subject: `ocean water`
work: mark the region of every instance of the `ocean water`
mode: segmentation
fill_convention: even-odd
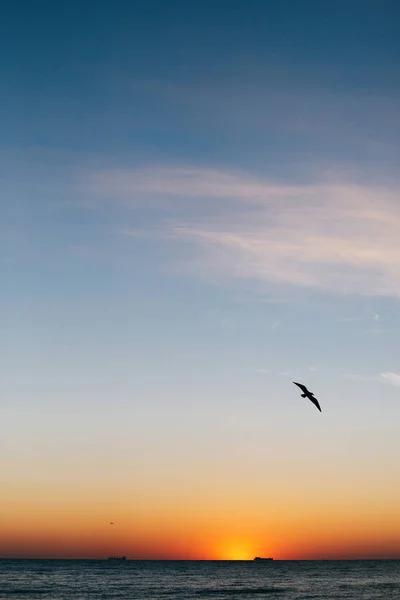
[[[400,561],[276,561],[269,563],[257,563],[250,561],[129,561],[123,563],[111,564],[106,561],[44,560],[4,560],[0,561],[0,600],[115,600],[163,599],[174,600],[204,599],[219,600],[273,599],[288,600],[324,600],[365,599],[400,600]]]

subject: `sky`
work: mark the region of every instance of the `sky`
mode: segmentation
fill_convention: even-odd
[[[346,558],[400,558],[400,478],[398,474],[400,399],[400,77],[399,6],[397,0],[280,0],[279,4],[257,0],[169,0],[32,2],[5,2],[0,23],[0,435],[0,557],[102,557],[122,553],[130,558],[251,559],[256,555],[285,559]],[[320,400],[321,414],[291,382],[304,382]]]

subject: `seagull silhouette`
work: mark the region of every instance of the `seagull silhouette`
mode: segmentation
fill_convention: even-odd
[[[110,522],[109,524],[111,525],[115,525],[114,522]]]
[[[315,397],[313,393],[308,390],[305,385],[296,382],[292,382],[296,385],[304,392],[300,395],[304,398],[308,398],[317,408],[321,413],[322,411],[318,401]]]

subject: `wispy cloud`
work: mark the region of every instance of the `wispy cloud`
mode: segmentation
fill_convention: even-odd
[[[254,65],[249,76],[249,64],[243,73],[237,64],[237,78],[202,79],[201,81],[179,82],[155,80],[136,80],[128,84],[127,93],[131,92],[144,98],[162,98],[163,102],[184,112],[196,115],[196,122],[206,126],[212,126],[214,130],[229,129],[232,136],[242,131],[251,132],[255,144],[258,137],[277,130],[299,134],[310,133],[329,141],[341,139],[374,152],[380,156],[396,149],[396,135],[398,131],[398,93],[393,90],[388,94],[381,89],[380,94],[375,86],[372,93],[359,90],[352,93],[338,89],[335,71],[324,66],[322,71],[315,67],[296,65],[295,71],[286,65],[263,65],[261,73]],[[308,85],[312,81],[321,81],[321,77],[325,82],[325,86]],[[370,64],[368,70],[368,81],[372,73]]]
[[[151,206],[155,201],[169,208],[162,219],[155,221],[152,229],[145,230],[127,226],[122,232],[126,235],[143,235],[186,243],[189,252],[190,268],[200,275],[207,274],[310,287],[336,292],[400,296],[400,186],[370,186],[332,179],[327,182],[297,185],[271,181],[244,173],[197,168],[162,168],[135,170],[116,170],[95,174],[90,181],[91,192],[114,200],[119,199],[132,206]]]
[[[373,380],[373,378],[357,374],[346,373],[341,375],[342,378],[354,381],[369,381]]]
[[[342,377],[346,379],[357,381],[375,382],[379,383],[392,385],[396,386],[400,386],[400,375],[392,372],[384,372],[379,374],[370,376],[363,375],[357,374],[343,374]]]
[[[390,372],[384,372],[379,375],[380,379],[382,382],[397,386],[400,386],[400,374],[398,374]]]
[[[111,194],[120,198],[127,198],[132,202],[143,199],[143,194],[147,197],[164,196],[210,199],[225,199],[245,201],[249,204],[258,203],[265,204],[266,201],[273,201],[278,198],[297,197],[309,193],[315,192],[315,186],[300,186],[277,183],[250,175],[244,172],[234,172],[192,167],[156,167],[133,170],[127,169],[114,169],[93,174],[89,179],[88,183],[91,189],[103,195]]]

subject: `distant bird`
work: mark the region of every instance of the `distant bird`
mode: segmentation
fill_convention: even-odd
[[[109,524],[111,525],[115,525],[114,522],[110,522]]]
[[[321,413],[322,411],[318,401],[315,397],[313,393],[308,390],[305,385],[296,382],[292,382],[296,385],[303,391],[303,394],[301,394],[301,397],[305,398],[307,397],[317,408]]]

